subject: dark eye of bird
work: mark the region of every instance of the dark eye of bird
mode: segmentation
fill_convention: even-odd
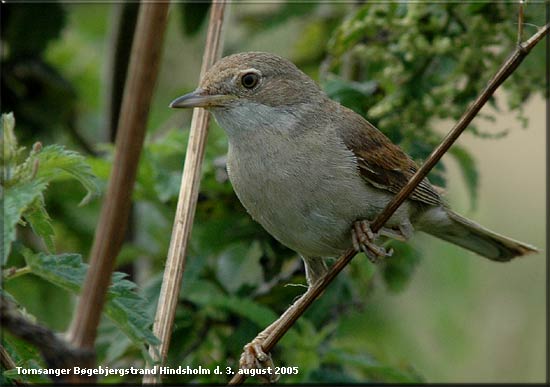
[[[248,73],[244,75],[243,75],[241,79],[241,82],[244,87],[248,89],[252,89],[253,88],[258,84],[259,78],[258,74],[254,73]]]

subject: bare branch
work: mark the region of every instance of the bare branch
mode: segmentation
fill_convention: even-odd
[[[153,332],[161,341],[159,347],[151,347],[149,351],[151,358],[156,362],[164,364],[168,352],[185,264],[188,242],[194,218],[199,189],[201,168],[206,142],[209,119],[208,112],[201,108],[194,108],[179,196],[165,270],[157,308]],[[221,55],[222,47],[222,32],[225,10],[225,2],[212,2],[208,31],[201,71],[201,78]],[[161,378],[157,375],[145,375],[142,383],[159,383]]]
[[[117,133],[115,158],[107,191],[96,230],[95,238],[90,255],[90,266],[83,287],[82,293],[69,331],[72,343],[79,348],[93,348],[107,290],[111,280],[111,274],[124,237],[131,203],[131,197],[146,129],[149,108],[158,72],[169,3],[145,3],[141,6],[133,45],[131,58]]]
[[[482,92],[470,106],[437,148],[433,151],[425,162],[402,189],[393,198],[371,225],[372,232],[377,232],[400,206],[458,138],[499,86],[511,75],[531,50],[550,30],[550,23],[543,27],[527,41],[519,45],[505,62],[501,66]],[[356,254],[355,249],[350,249],[341,255],[325,276],[313,286],[281,316],[280,321],[276,329],[272,330],[262,346],[264,351],[268,353],[295,322],[324,290],[336,276],[351,260]],[[229,385],[242,384],[248,375],[242,374],[237,374],[230,380]]]

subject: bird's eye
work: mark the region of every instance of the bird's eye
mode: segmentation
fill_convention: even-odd
[[[243,75],[241,79],[241,82],[244,87],[248,89],[252,89],[253,88],[258,84],[259,80],[259,75],[255,73],[251,72]]]

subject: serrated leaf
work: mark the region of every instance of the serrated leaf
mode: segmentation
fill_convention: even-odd
[[[454,146],[448,151],[457,161],[459,165],[465,182],[470,196],[471,204],[471,209],[475,209],[477,205],[479,178],[479,173],[474,160],[470,153],[464,148],[459,146],[458,146]]]
[[[159,341],[148,328],[152,323],[152,319],[145,313],[147,301],[136,292],[137,285],[125,279],[126,273],[114,272],[112,278],[112,284],[108,289],[105,313],[136,345],[141,347],[145,342],[151,345],[157,345]],[[28,266],[34,274],[62,288],[77,294],[80,292],[88,267],[88,265],[83,263],[80,254],[47,255],[43,253],[34,254],[27,250],[23,253]]]
[[[40,164],[35,178],[48,182],[53,181],[61,181],[66,180],[72,177],[78,180],[87,191],[86,195],[82,200],[79,205],[83,205],[89,202],[95,196],[99,193],[97,181],[95,176],[92,172],[90,165],[86,161],[85,157],[74,151],[68,150],[60,145],[50,145],[45,147],[35,156]]]
[[[5,265],[8,257],[11,250],[11,246],[16,237],[16,226],[25,210],[41,195],[47,184],[36,180],[31,180],[4,189],[4,207],[3,242],[1,247],[2,251],[2,264]]]
[[[148,327],[152,325],[152,318],[145,313],[147,301],[137,294],[137,285],[130,281],[122,278],[127,277],[127,273],[113,272],[113,283],[109,288],[107,296],[106,313],[135,344],[142,346],[144,341],[151,345],[156,345],[160,343],[156,337]]]
[[[51,221],[51,219],[45,208],[42,200],[38,200],[41,202],[37,205],[33,206],[29,210],[25,212],[24,216],[25,218],[31,226],[34,232],[44,240],[46,247],[49,252],[54,252],[55,250],[54,238],[55,233]]]

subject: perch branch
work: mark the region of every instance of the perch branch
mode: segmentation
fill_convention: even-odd
[[[164,365],[169,347],[183,274],[185,268],[187,248],[195,212],[199,189],[201,166],[204,155],[209,117],[207,111],[201,108],[194,108],[181,183],[180,191],[162,285],[159,298],[153,330],[154,334],[162,341],[158,347],[150,347],[149,352],[153,361]],[[225,10],[225,2],[212,2],[210,13],[210,17],[200,77],[204,76],[206,72],[221,55],[222,47],[222,32]],[[144,375],[143,384],[159,383],[161,378],[156,375]]]
[[[371,225],[373,233],[379,231],[385,223],[424,178],[456,140],[473,119],[499,86],[511,75],[531,50],[550,30],[550,23],[543,27],[527,41],[519,45],[503,64],[484,89],[443,140],[441,144],[433,151],[425,162],[402,189],[392,199]],[[267,354],[282,337],[336,276],[351,260],[356,254],[355,249],[350,249],[341,255],[326,275],[309,290],[281,316],[281,324],[269,334],[263,344],[263,349]],[[237,374],[230,380],[229,384],[242,384],[246,378],[246,374]]]
[[[82,292],[69,332],[72,343],[79,348],[93,348],[107,289],[110,284],[112,271],[124,237],[131,203],[131,197],[146,129],[149,108],[158,72],[162,49],[162,43],[167,19],[168,3],[144,3],[140,8],[135,37],[133,43],[128,78],[126,83],[116,139],[115,158],[107,190],[90,255],[90,266],[85,279]]]

